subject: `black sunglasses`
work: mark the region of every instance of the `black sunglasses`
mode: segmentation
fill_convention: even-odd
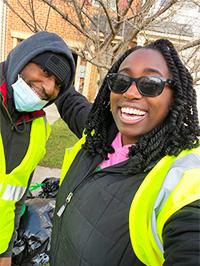
[[[134,81],[135,83],[137,88],[141,95],[150,97],[154,97],[160,95],[162,92],[166,84],[171,85],[174,83],[171,79],[166,79],[162,77],[156,76],[144,76],[137,78],[130,77],[122,74],[115,73],[111,73],[106,76],[107,83],[110,90],[111,91],[115,93],[121,94],[127,91]]]

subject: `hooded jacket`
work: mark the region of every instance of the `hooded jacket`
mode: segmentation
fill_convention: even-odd
[[[63,40],[57,34],[46,32],[40,32],[33,35],[29,38],[23,41],[10,52],[5,62],[0,63],[0,131],[2,139],[6,165],[6,174],[8,174],[20,164],[26,154],[29,144],[32,121],[38,117],[45,116],[45,112],[41,110],[29,113],[23,112],[18,112],[15,108],[13,98],[13,90],[11,85],[17,80],[18,75],[22,70],[33,58],[42,53],[47,52],[51,52],[62,55],[67,59],[71,69],[71,75],[70,80],[67,85],[60,90],[59,97],[70,87],[73,81],[75,68],[73,57],[71,52]],[[18,226],[20,209],[25,197],[26,192],[22,199],[16,203],[15,222],[15,229]],[[0,256],[10,256],[11,254],[12,245],[14,238],[14,233],[13,238],[10,242],[10,246],[6,252]],[[30,176],[29,183],[30,185],[32,174]],[[53,102],[49,102],[48,105],[52,103]]]
[[[12,91],[11,86],[17,79],[18,75],[22,70],[33,58],[42,53],[47,52],[51,52],[63,55],[67,58],[71,68],[71,78],[69,84],[66,86],[70,87],[74,79],[74,75],[75,67],[74,60],[71,51],[61,37],[56,34],[47,32],[38,32],[27,39],[23,41],[12,50],[9,54],[5,63],[5,75],[6,83],[11,97],[12,95]],[[61,90],[61,95],[65,90]]]

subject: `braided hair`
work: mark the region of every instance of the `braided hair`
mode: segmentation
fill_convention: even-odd
[[[197,147],[199,144],[199,127],[196,97],[196,93],[193,84],[192,76],[187,69],[182,63],[176,50],[171,42],[165,39],[161,39],[142,47],[137,46],[126,51],[111,68],[108,73],[116,73],[124,59],[131,53],[139,49],[153,49],[159,51],[163,56],[172,75],[174,95],[174,101],[166,119],[158,126],[142,136],[140,138],[137,144],[132,146],[129,150],[129,155],[128,172],[130,173],[136,169],[141,169],[145,170],[150,164],[155,162],[165,155],[178,155],[182,150]],[[86,141],[83,147],[94,156],[97,152],[106,160],[108,152],[112,153],[114,150],[108,140],[110,125],[115,123],[109,108],[110,94],[106,79],[105,78],[96,98],[87,120],[85,134],[86,132]]]

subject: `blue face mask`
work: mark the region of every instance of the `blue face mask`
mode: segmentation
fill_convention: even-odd
[[[14,98],[15,108],[20,112],[30,112],[42,109],[48,102],[49,101],[43,100],[31,89],[31,87],[19,76],[18,75],[18,80],[13,84],[12,85],[14,94]]]

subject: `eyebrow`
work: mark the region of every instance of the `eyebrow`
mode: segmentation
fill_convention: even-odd
[[[151,73],[149,72],[154,73],[156,73],[160,75],[161,77],[162,75],[162,74],[159,70],[152,68],[146,68],[142,71],[145,73]],[[125,67],[121,69],[117,72],[119,73],[125,71],[129,73],[131,72],[131,69],[129,67]]]
[[[145,67],[144,72],[150,73],[148,72],[156,73],[162,76],[162,74],[159,70],[152,68],[146,68]]]

